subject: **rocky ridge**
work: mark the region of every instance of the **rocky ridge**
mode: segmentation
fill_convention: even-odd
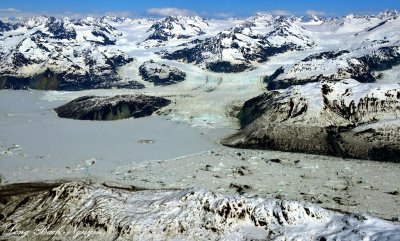
[[[259,198],[246,198],[239,196],[224,196],[220,194],[198,189],[167,191],[145,190],[138,190],[133,187],[113,187],[107,184],[88,184],[76,182],[63,184],[59,186],[31,194],[25,193],[19,195],[8,192],[2,205],[3,222],[0,226],[0,232],[12,241],[21,237],[9,231],[17,225],[20,230],[30,230],[38,225],[48,227],[49,231],[62,229],[61,233],[26,236],[30,240],[39,240],[44,237],[65,240],[72,238],[79,240],[118,239],[122,240],[133,239],[189,239],[194,240],[205,239],[218,239],[222,240],[245,239],[291,240],[306,239],[326,240],[343,238],[357,240],[365,239],[378,240],[385,238],[392,240],[399,238],[399,227],[392,223],[362,215],[348,215],[326,210],[315,205],[293,201],[266,200]]]

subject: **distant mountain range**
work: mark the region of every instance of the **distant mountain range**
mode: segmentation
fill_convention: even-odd
[[[200,71],[222,73],[235,73],[248,71],[250,76],[252,71],[269,64],[272,58],[283,56],[293,60],[283,64],[273,73],[265,73],[264,80],[268,89],[286,88],[294,84],[301,84],[326,80],[338,81],[343,79],[352,78],[362,82],[374,82],[381,77],[380,72],[400,64],[400,38],[400,14],[396,11],[387,11],[376,15],[356,16],[352,15],[334,18],[304,17],[285,17],[262,13],[247,19],[217,20],[207,20],[200,17],[187,17],[177,16],[160,19],[142,18],[135,19],[112,17],[73,19],[41,16],[23,19],[13,18],[0,20],[0,87],[18,89],[24,88],[74,90],[97,88],[143,88],[152,83],[139,73],[139,67],[146,61],[162,61],[164,65],[180,63],[187,63],[195,67]],[[171,80],[165,79],[166,83],[170,84]]]

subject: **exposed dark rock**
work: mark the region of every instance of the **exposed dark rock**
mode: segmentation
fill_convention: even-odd
[[[384,20],[386,21],[383,21],[376,25],[372,27],[367,29],[367,30],[365,31],[370,32],[376,29],[377,28],[382,26],[388,22],[388,20]]]
[[[309,83],[319,82],[322,81],[330,79],[328,78],[324,78],[324,76],[320,75],[318,75],[318,76],[307,79],[288,79],[278,80],[267,77],[266,76],[267,90],[272,90],[285,89],[290,87],[294,85],[303,85]]]
[[[267,83],[269,83],[276,79],[280,74],[284,73],[284,69],[285,68],[281,67],[277,69],[273,74],[269,76],[265,76],[264,78],[264,82]]]
[[[137,89],[141,89],[145,87],[144,85],[135,81],[121,82],[118,76],[112,75],[97,76],[87,73],[84,75],[77,75],[71,74],[55,73],[48,69],[44,73],[29,77],[18,77],[5,75],[0,77],[0,89],[28,89],[51,90],[62,90],[75,91],[89,89],[103,89],[118,88]]]
[[[179,60],[183,62],[190,63],[198,64],[203,63],[205,59],[202,53],[209,52],[215,52],[217,47],[213,41],[210,41],[214,39],[210,38],[209,38],[196,45],[192,47],[180,49],[173,52],[166,52],[162,53],[162,57],[166,59],[173,60]]]
[[[103,38],[103,40],[101,41],[92,41],[95,42],[101,45],[115,45],[116,41],[115,39],[110,39],[103,31],[96,29],[92,31],[92,33],[94,36]]]
[[[122,55],[116,55],[107,59],[106,63],[111,66],[115,68],[123,66],[134,61],[134,58],[126,57]]]
[[[236,167],[232,168],[232,173],[237,176],[243,176],[253,173],[247,168],[249,167],[243,166],[239,166],[241,167]]]
[[[55,108],[55,110],[59,117],[65,118],[85,120],[115,120],[129,118],[137,118],[149,116],[157,110],[170,104],[170,100],[161,97],[157,97],[141,95],[122,95],[120,96],[106,97],[86,96],[78,98],[62,106]]]
[[[229,187],[230,188],[234,189],[240,194],[242,194],[251,189],[251,186],[244,184],[246,185],[231,183]]]
[[[249,127],[240,132],[221,141],[222,144],[229,146],[238,148],[267,149],[316,154],[336,156],[346,158],[369,159],[379,161],[385,161],[400,162],[400,138],[398,135],[400,127],[394,130],[390,130],[390,128],[383,129],[373,134],[370,132],[361,134],[350,128],[327,128],[312,126],[273,125],[272,125],[262,126],[255,126]]]
[[[55,19],[54,17],[50,17],[47,24],[48,30],[53,36],[52,37],[56,39],[66,39],[68,40],[75,39],[77,34],[76,33],[75,29],[71,28],[67,28],[64,23],[60,20]]]
[[[331,51],[323,52],[311,55],[302,60],[302,62],[305,62],[313,60],[326,59],[334,59],[338,57],[351,52],[347,50],[341,50],[339,51]]]
[[[12,62],[16,67],[20,67],[25,66],[30,64],[35,63],[34,61],[29,59],[25,57],[25,55],[19,52],[13,54],[12,59],[13,60]]]
[[[280,163],[283,161],[279,159],[269,159],[268,161],[276,163]]]
[[[155,85],[169,85],[177,83],[185,80],[186,76],[185,72],[182,71],[175,67],[173,67],[163,64],[157,63],[151,60],[151,61],[144,62],[139,68],[139,72],[143,79],[146,81],[152,82]]]
[[[392,46],[388,47],[382,47],[375,51],[370,54],[364,56],[356,59],[363,63],[372,71],[381,71],[386,70],[392,68],[392,67],[400,64],[400,50],[399,52],[400,47],[396,46]]]
[[[361,129],[356,128],[341,132],[340,133],[340,138],[337,142],[342,146],[345,151],[346,156],[355,158],[370,159],[380,161],[387,161],[400,162],[400,125],[389,125],[366,129]]]
[[[15,26],[13,24],[7,23],[4,22],[0,20],[0,34],[1,36],[1,32],[9,31],[15,29]]]
[[[237,64],[232,63],[228,61],[216,61],[218,62],[213,62],[207,63],[206,68],[214,72],[221,73],[235,73],[242,72],[246,70],[251,68],[251,66],[243,63]]]
[[[238,133],[224,139],[220,142],[224,145],[237,148],[243,148],[271,150],[278,150],[296,152],[303,152],[313,154],[320,154],[329,155],[330,151],[329,146],[327,142],[328,134],[325,128],[313,127],[301,127],[290,125],[267,124],[264,126],[250,124],[250,125]]]
[[[271,109],[271,105],[275,104],[274,103],[274,98],[280,93],[275,91],[270,91],[272,92],[267,92],[262,94],[262,95],[256,97],[245,102],[239,113],[238,117],[240,121],[241,127],[245,127],[246,126],[262,115],[266,110]]]

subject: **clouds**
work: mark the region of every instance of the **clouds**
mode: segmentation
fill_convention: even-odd
[[[277,9],[279,10],[274,10],[270,12],[274,15],[285,16],[293,15],[290,11],[286,10],[285,10]]]
[[[180,8],[166,7],[164,8],[150,8],[146,10],[146,14],[160,17],[175,16],[197,16],[213,18],[222,19],[227,19],[233,17],[237,16],[236,15],[235,13],[227,12],[216,12],[212,13],[208,12],[201,12],[199,13],[195,11],[188,9]]]
[[[21,17],[25,18],[29,17],[45,15],[48,16],[60,17],[58,18],[68,17],[72,19],[79,19],[91,16],[92,17],[112,16],[125,17],[134,17],[138,15],[134,12],[126,11],[102,12],[89,12],[83,13],[83,12],[61,11],[54,12],[42,11],[23,11],[18,9],[12,8],[0,8],[0,18],[15,17]]]
[[[13,8],[0,8],[0,12],[6,12],[11,13],[22,12],[20,10]]]
[[[155,15],[163,17],[170,16],[190,16],[197,15],[196,12],[193,11],[188,9],[178,8],[167,7],[165,8],[151,8],[146,10],[146,14],[147,13],[151,15]]]
[[[273,10],[266,12],[256,12],[259,13],[270,13],[277,16],[291,16],[293,15],[300,16],[304,14],[308,15],[323,16],[328,15],[326,12],[318,10],[314,10],[310,9],[305,11],[306,12],[292,12],[288,10],[282,9],[275,9],[277,10]]]
[[[18,9],[14,8],[0,8],[0,17],[27,17],[34,16],[35,14],[22,11]],[[37,14],[35,15],[39,15],[41,14]]]
[[[237,13],[231,12],[197,12],[193,10],[184,8],[166,7],[161,8],[149,8],[144,10],[144,12],[140,13],[128,11],[119,11],[107,12],[103,11],[85,12],[61,11],[56,11],[52,12],[46,11],[23,11],[19,9],[15,8],[0,8],[0,18],[9,17],[28,17],[44,15],[57,17],[61,18],[66,17],[73,19],[84,18],[89,16],[94,17],[108,16],[127,17],[141,17],[151,16],[155,17],[180,16],[199,16],[208,18],[221,19],[226,19],[234,17],[238,17],[245,18],[246,16],[241,15],[237,15]],[[319,10],[315,10],[311,9],[304,12],[292,12],[288,10],[284,9],[278,9],[274,10],[271,10],[267,12],[256,12],[259,13],[270,13],[276,16],[288,16],[295,15],[300,16],[304,14],[309,15],[324,16],[331,15],[327,13]]]
[[[305,13],[308,15],[322,16],[326,15],[326,13],[322,11],[316,10],[307,10]]]
[[[208,16],[209,14],[210,16],[211,17],[220,18],[225,19],[235,17],[236,15],[235,13],[225,12],[216,12],[218,13],[214,13],[210,15],[211,14],[206,13],[204,14]]]

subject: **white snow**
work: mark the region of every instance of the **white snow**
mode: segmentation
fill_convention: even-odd
[[[2,222],[0,229],[6,230],[11,220],[25,228],[20,231],[33,229],[32,220],[42,217],[38,223],[55,230],[62,228],[63,232],[52,237],[63,240],[72,238],[80,240],[108,240],[112,239],[129,240],[257,240],[368,240],[375,241],[400,239],[400,226],[378,219],[361,215],[347,215],[323,209],[317,206],[301,202],[273,200],[267,200],[259,198],[246,198],[239,196],[224,196],[220,194],[200,189],[193,189],[178,191],[129,191],[98,185],[91,185],[77,182],[62,185],[52,190],[52,195],[42,194],[32,195],[27,203],[22,208],[18,208]],[[92,235],[79,235],[71,231],[74,229],[88,232],[93,231]],[[18,238],[19,235],[13,235],[10,231],[9,237]]]

